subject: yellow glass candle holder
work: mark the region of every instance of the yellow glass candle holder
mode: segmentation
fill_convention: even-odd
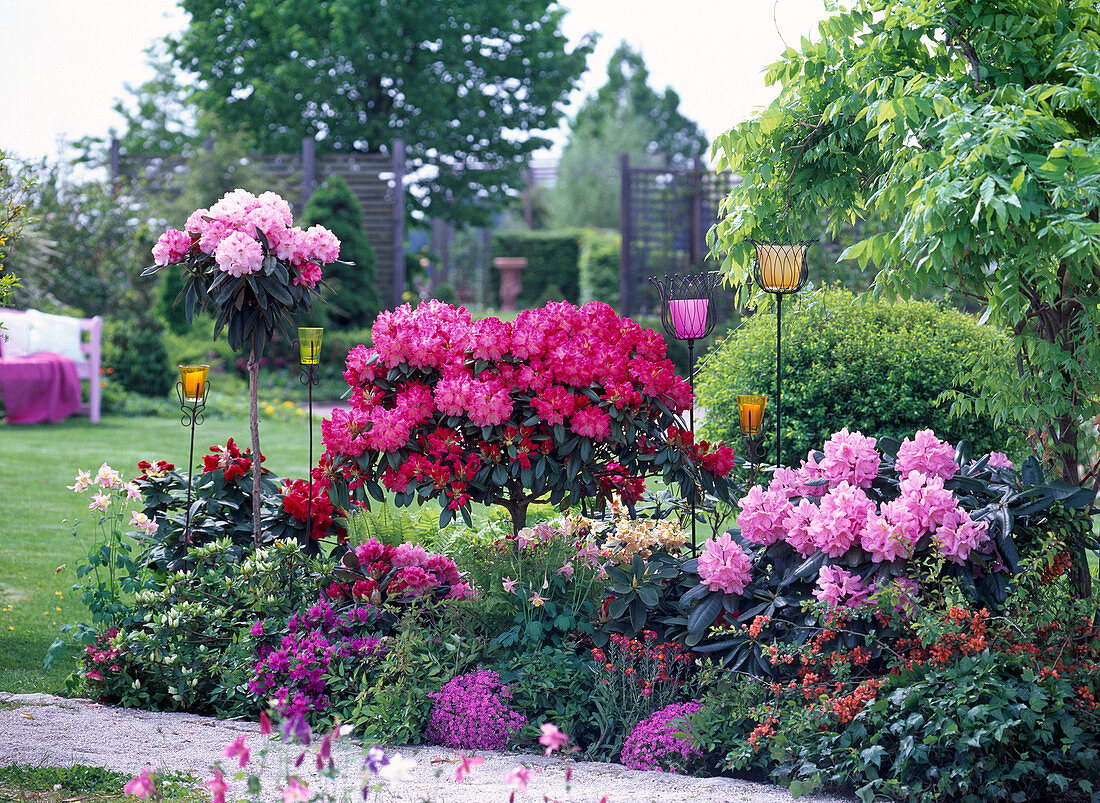
[[[302,365],[318,365],[323,334],[323,328],[307,327],[298,327],[298,334],[300,349],[300,361]]]
[[[756,246],[762,290],[773,293],[791,293],[799,290],[804,280],[803,274],[806,246],[800,243],[790,244],[781,244],[761,243]]]
[[[184,401],[193,403],[203,400],[210,365],[186,365],[180,364],[179,368],[183,389]]]
[[[741,434],[750,437],[756,437],[760,432],[767,400],[765,396],[751,395],[741,395],[737,397],[739,412]]]

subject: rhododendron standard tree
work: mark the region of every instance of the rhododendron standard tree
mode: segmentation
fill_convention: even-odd
[[[257,196],[239,188],[227,194],[209,209],[199,209],[190,215],[183,230],[167,229],[152,250],[155,264],[143,272],[143,277],[168,266],[179,266],[187,272],[179,300],[184,299],[187,319],[190,323],[196,310],[210,310],[215,316],[214,338],[226,327],[229,346],[247,354],[252,452],[260,455],[257,396],[258,358],[278,325],[288,332],[298,316],[309,312],[322,277],[321,265],[338,260],[340,241],[324,227],[314,226],[305,231],[293,225],[290,204],[270,191]],[[253,472],[253,534],[256,547],[260,544],[261,508],[260,472]]]
[[[564,302],[520,313],[512,324],[492,317],[474,322],[467,310],[431,301],[413,309],[408,305],[380,315],[372,328],[373,347],[356,346],[348,355],[345,377],[353,390],[348,410],[336,409],[322,428],[335,486],[345,506],[353,495],[364,503],[392,491],[399,506],[436,498],[442,507],[442,525],[460,513],[469,521],[469,503],[500,504],[509,511],[516,533],[525,525],[527,507],[533,502],[576,503],[614,485],[619,493],[639,494],[641,476],[660,475],[687,495],[695,485],[728,502],[729,488],[725,478],[735,463],[730,447],[697,442],[679,425],[692,400],[688,382],[676,376],[660,335],[618,315],[606,304],[594,302],[579,308]]]

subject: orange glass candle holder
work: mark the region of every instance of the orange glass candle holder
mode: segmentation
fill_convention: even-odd
[[[302,365],[318,365],[323,335],[323,328],[307,327],[298,327],[298,334],[300,353],[300,361]]]
[[[183,390],[184,401],[192,403],[201,401],[204,395],[210,365],[186,365],[180,364],[179,368]]]
[[[763,416],[767,401],[766,397],[755,395],[741,395],[737,397],[739,412],[741,434],[750,437],[756,437],[760,432],[763,420]]]

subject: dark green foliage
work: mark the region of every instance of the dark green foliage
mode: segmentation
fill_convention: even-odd
[[[618,307],[619,299],[619,282],[621,235],[615,230],[588,230],[582,235],[579,262],[579,281],[581,302],[586,303],[593,300],[605,302],[614,307]]]
[[[579,280],[580,234],[575,231],[518,231],[497,234],[494,238],[492,252],[494,257],[524,257],[529,261],[521,276],[522,288],[518,301],[519,308],[532,308],[540,305],[536,302],[548,300],[544,298],[552,285],[556,285],[562,294],[557,299],[578,303],[580,292]],[[491,268],[489,282],[489,301],[494,306],[499,301],[500,272]]]
[[[163,321],[170,332],[177,335],[185,335],[191,331],[192,325],[187,319],[182,299],[177,303],[179,297],[185,286],[184,275],[179,271],[169,271],[164,273],[159,286],[155,309],[158,316]]]
[[[173,383],[173,373],[160,335],[159,326],[127,321],[108,324],[102,363],[113,380],[127,390],[151,397],[163,396],[169,392]]]
[[[573,744],[585,751],[598,741],[601,734],[597,713],[592,704],[597,678],[590,658],[564,646],[547,646],[540,649],[514,653],[493,666],[502,679],[513,691],[513,706],[528,718],[528,723],[518,736],[519,742],[533,742],[540,733],[539,726],[544,723],[553,723],[570,736]]]
[[[1002,354],[1008,343],[997,330],[981,326],[967,315],[924,302],[891,303],[855,300],[850,293],[834,290],[804,302],[800,311],[788,300],[783,317],[783,464],[794,464],[844,426],[868,436],[904,437],[930,427],[943,441],[969,440],[978,454],[993,450],[1013,452],[1020,443],[1011,432],[995,428],[988,415],[949,416],[947,407],[936,405],[940,394],[952,388],[957,372],[979,353],[993,351]],[[695,386],[700,403],[708,412],[701,430],[706,438],[734,442],[740,439],[736,395],[756,392],[770,397],[765,419],[765,441],[774,455],[775,311],[765,306],[707,358]]]
[[[406,193],[408,205],[430,210],[432,217],[485,223],[521,184],[526,155],[550,143],[536,132],[554,129],[593,44],[587,35],[572,50],[560,28],[565,9],[544,0],[491,0],[471,4],[449,3],[443,10],[435,0],[405,0],[401,3],[353,0],[320,3],[255,0],[245,5],[214,0],[184,0],[191,21],[172,49],[180,67],[198,73],[197,105],[212,112],[230,128],[254,131],[260,148],[269,153],[298,153],[304,137],[318,138],[321,146],[332,151],[388,152],[397,136],[405,140],[406,175],[418,174],[419,193]],[[230,41],[249,45],[227,48]]]
[[[300,224],[303,229],[318,224],[330,229],[341,242],[339,262],[325,267],[325,278],[331,289],[324,294],[324,303],[317,306],[313,319],[317,325],[330,325],[336,328],[358,328],[369,327],[382,307],[375,282],[375,255],[362,227],[362,207],[344,180],[337,176],[330,176],[312,195],[304,210]]]

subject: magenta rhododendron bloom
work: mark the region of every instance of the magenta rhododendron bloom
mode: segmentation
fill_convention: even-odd
[[[739,545],[733,541],[728,532],[719,537],[707,540],[698,561],[698,570],[702,583],[706,584],[713,591],[720,591],[727,594],[740,594],[751,579],[750,570],[752,564]]]
[[[959,468],[955,460],[955,449],[949,444],[938,439],[931,429],[917,431],[912,441],[907,437],[899,447],[896,459],[895,468],[899,475],[908,475],[912,470],[947,480],[955,476]]]
[[[852,433],[845,428],[831,436],[822,448],[824,456],[819,465],[820,474],[828,479],[831,487],[835,487],[844,480],[859,488],[870,488],[878,474],[881,458],[875,447],[876,439],[865,437],[859,432]]]

